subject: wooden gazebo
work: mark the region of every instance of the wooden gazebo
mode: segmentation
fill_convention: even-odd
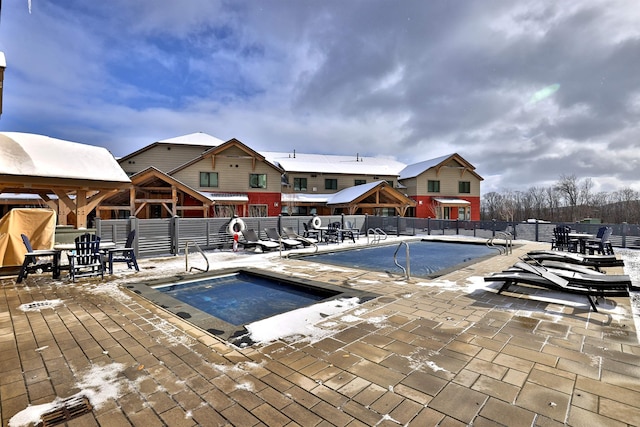
[[[87,215],[106,198],[131,186],[131,181],[110,152],[104,148],[72,142],[35,134],[12,132],[0,132],[0,193],[37,194],[48,206],[56,211],[59,225],[73,225],[77,228],[87,228]]]

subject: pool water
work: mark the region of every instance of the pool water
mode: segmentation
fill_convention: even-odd
[[[232,274],[177,284],[156,287],[157,290],[231,324],[236,325],[243,325],[275,315],[303,307],[338,294],[330,290],[291,285],[273,279],[241,272]]]
[[[496,254],[496,250],[480,244],[442,242],[433,241],[416,241],[408,243],[409,247],[410,271],[412,276],[429,278],[443,274],[455,267]],[[385,245],[342,251],[338,251],[308,256],[304,258],[312,261],[342,266],[381,271],[403,275],[403,271],[395,265],[393,256],[399,245]],[[397,260],[399,264],[406,268],[406,249],[403,245],[397,252]]]

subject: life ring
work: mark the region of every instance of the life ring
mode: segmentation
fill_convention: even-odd
[[[321,226],[321,221],[320,217],[316,216],[315,216],[311,219],[310,224],[314,229],[319,229]]]
[[[237,217],[234,217],[230,222],[228,226],[228,233],[232,235],[236,233],[241,232],[245,230],[246,226],[243,220]]]

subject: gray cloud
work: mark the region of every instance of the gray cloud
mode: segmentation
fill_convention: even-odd
[[[456,151],[475,165],[479,174],[487,178],[482,190],[519,189],[552,183],[565,173],[593,179],[596,191],[630,186],[640,190],[635,171],[639,161],[640,66],[640,10],[626,1],[555,2],[551,1],[486,1],[480,2],[420,1],[276,1],[216,2],[207,0],[136,2],[117,0],[88,5],[79,1],[34,0],[32,14],[20,1],[3,5],[0,44],[8,59],[2,129],[39,133],[108,147],[115,155],[123,155],[154,141],[201,130],[223,139],[237,137],[256,149],[392,156],[409,163]],[[556,84],[556,91],[536,101],[535,93]]]

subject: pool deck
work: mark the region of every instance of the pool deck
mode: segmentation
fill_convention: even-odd
[[[19,285],[13,277],[0,277],[0,414],[3,426],[30,405],[46,404],[81,393],[92,402],[76,418],[53,425],[82,426],[396,426],[401,425],[424,426],[623,426],[640,424],[640,347],[630,298],[609,298],[593,313],[584,298],[570,297],[567,305],[556,302],[557,294],[529,289],[497,295],[496,284],[483,285],[482,277],[513,265],[527,250],[546,249],[550,245],[521,241],[510,256],[496,256],[433,280],[415,279],[408,281],[385,274],[324,266],[300,260],[278,258],[278,253],[262,254],[212,252],[207,255],[215,269],[251,265],[289,275],[342,285],[380,294],[377,298],[320,322],[328,334],[316,342],[306,339],[286,339],[241,348],[232,345],[155,306],[125,287],[135,281],[186,275],[184,257],[139,260],[142,272],[134,273],[117,264],[116,274],[104,280],[52,281],[50,275],[31,276]],[[112,368],[112,374],[100,376],[97,386],[89,374],[99,368]],[[32,311],[20,308],[29,303]]]

